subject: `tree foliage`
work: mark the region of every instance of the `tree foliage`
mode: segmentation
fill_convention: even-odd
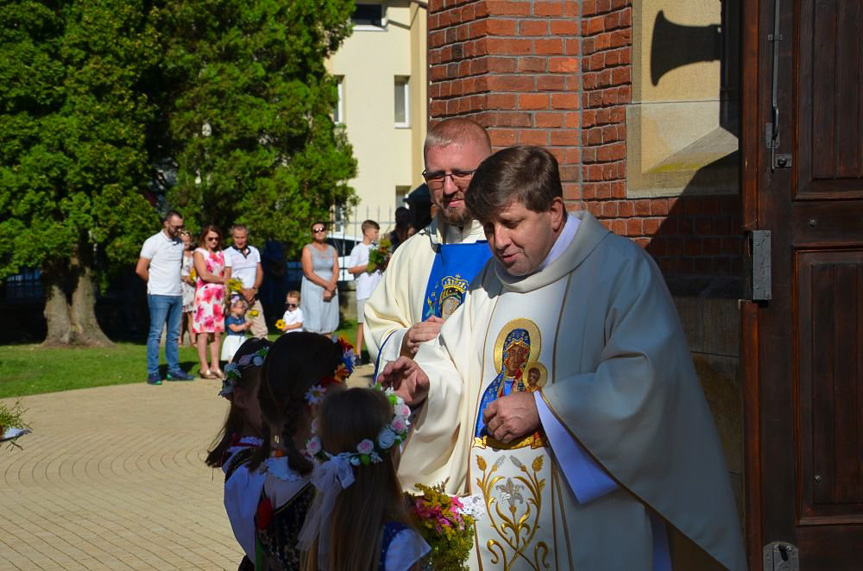
[[[297,242],[312,219],[326,217],[333,203],[351,204],[355,198],[346,183],[357,169],[344,133],[333,125],[329,115],[338,95],[324,63],[349,33],[353,0],[12,0],[0,3],[0,280],[30,267],[41,267],[48,291],[46,306],[50,341],[75,342],[76,334],[99,329],[93,313],[92,279],[134,261],[146,236],[159,229],[157,213],[148,200],[154,181],[167,173],[176,174],[176,186],[168,192],[168,206],[180,208],[192,227],[200,224],[244,222],[253,226],[258,237]]]
[[[184,0],[167,4],[161,16],[166,32],[165,84],[170,86],[169,131],[172,143],[166,147],[177,165],[177,184],[168,194],[170,204],[178,206],[187,219],[226,227],[235,222],[249,223],[258,238],[284,240],[294,252],[306,241],[309,222],[328,217],[333,204],[351,204],[356,200],[346,181],[355,175],[356,165],[343,130],[334,125],[330,114],[337,101],[336,83],[325,67],[325,61],[350,33],[350,15],[354,8],[353,0]]]
[[[0,273],[0,278],[17,273],[22,267],[39,267],[58,278],[81,265],[126,263],[136,256],[142,238],[154,229],[157,216],[143,196],[149,180],[145,132],[154,112],[139,84],[147,69],[159,62],[155,31],[146,24],[143,3],[124,0],[105,0],[98,2],[58,2],[25,0],[4,3],[0,9],[0,220]]]

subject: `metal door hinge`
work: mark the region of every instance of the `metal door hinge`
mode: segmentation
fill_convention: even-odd
[[[775,541],[763,547],[763,571],[799,571],[799,556],[798,549],[793,545],[787,542]]]
[[[771,230],[756,230],[746,233],[746,246],[744,254],[745,270],[745,295],[747,299],[754,301],[768,301],[772,299],[772,275],[771,252]]]

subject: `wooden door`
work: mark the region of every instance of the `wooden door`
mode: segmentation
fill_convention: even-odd
[[[744,304],[742,343],[746,411],[747,539],[751,569],[762,569],[762,546],[780,540],[796,546],[801,570],[863,569],[863,0],[760,0],[743,3],[743,217],[745,229],[771,231],[771,299]],[[779,14],[779,34],[774,29],[775,14]]]

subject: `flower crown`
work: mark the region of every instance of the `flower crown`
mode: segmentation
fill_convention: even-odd
[[[219,395],[231,401],[231,399],[238,382],[242,379],[242,372],[250,366],[261,367],[269,350],[269,346],[266,346],[253,353],[243,355],[238,361],[227,364],[225,368],[225,377],[222,383],[222,388]]]
[[[387,389],[385,393],[393,408],[394,415],[392,421],[387,425],[382,427],[375,440],[365,439],[359,442],[355,452],[345,452],[333,455],[324,450],[319,436],[315,435],[306,443],[306,453],[323,462],[335,458],[347,460],[354,466],[366,465],[383,462],[382,455],[395,445],[400,444],[406,440],[410,423],[409,418],[411,411],[402,398],[396,395],[392,389]]]
[[[338,344],[342,350],[342,361],[331,376],[326,376],[320,379],[319,383],[309,388],[304,396],[309,405],[317,405],[322,401],[325,395],[327,386],[335,384],[344,384],[349,376],[353,373],[355,355],[353,346],[343,337],[333,342]]]

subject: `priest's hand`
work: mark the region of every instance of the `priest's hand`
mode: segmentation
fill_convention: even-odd
[[[419,344],[437,337],[444,322],[441,317],[432,316],[426,320],[415,324],[408,329],[402,340],[400,354],[405,357],[413,357],[418,350]]]
[[[490,435],[495,439],[506,444],[533,433],[541,427],[533,392],[518,392],[507,396],[500,397],[487,405],[483,413],[483,420]]]
[[[377,382],[385,388],[392,388],[411,408],[419,405],[426,399],[429,389],[429,378],[416,362],[406,357],[401,357],[395,361],[391,362],[378,374]]]

